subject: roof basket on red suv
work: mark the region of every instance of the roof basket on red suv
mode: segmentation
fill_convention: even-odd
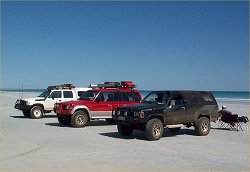
[[[61,84],[63,85],[50,86],[46,89],[48,90],[59,89],[71,89],[76,87],[72,84]]]
[[[106,82],[103,84],[97,84],[97,87],[100,88],[134,88],[137,86],[131,81],[121,81],[121,83],[119,82]]]

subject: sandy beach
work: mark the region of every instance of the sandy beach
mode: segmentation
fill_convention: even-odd
[[[126,139],[120,138],[117,132],[116,125],[109,125],[104,121],[92,121],[89,126],[84,128],[62,127],[58,122],[55,113],[47,114],[44,118],[36,120],[25,118],[20,111],[14,109],[14,105],[20,93],[0,92],[1,136],[1,160],[0,171],[43,171],[47,170],[68,171],[82,171],[91,170],[106,171],[110,170],[135,171],[141,170],[146,171],[155,171],[159,170],[164,171],[170,170],[187,171],[249,171],[249,123],[243,125],[244,131],[234,131],[219,129],[218,122],[211,124],[212,128],[210,132],[207,136],[195,136],[194,128],[184,128],[179,133],[174,134],[165,129],[163,137],[158,141],[151,142],[146,140],[144,133],[140,131],[135,131],[130,138]],[[220,108],[224,104],[234,113],[250,117],[249,112],[249,104],[225,103],[218,102]],[[24,93],[23,98],[33,97],[37,95],[36,93]]]

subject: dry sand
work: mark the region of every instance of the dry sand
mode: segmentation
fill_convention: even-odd
[[[212,123],[212,128],[209,135],[203,137],[199,136],[195,136],[193,128],[184,128],[177,134],[172,134],[166,129],[163,137],[158,141],[151,142],[145,140],[145,136],[143,132],[137,131],[128,139],[120,138],[115,125],[108,125],[103,121],[93,121],[89,126],[82,128],[64,127],[60,126],[54,113],[47,114],[43,119],[35,120],[24,118],[21,111],[15,110],[13,107],[16,100],[20,95],[17,93],[6,93],[0,92],[1,128],[1,160],[0,171],[42,171],[46,170],[69,171],[80,170],[78,171],[95,170],[101,171],[114,170],[132,171],[139,170],[144,170],[148,171],[159,170],[165,171],[169,170],[188,171],[249,171],[249,136],[248,125],[243,126],[244,131],[234,131],[218,129],[218,123]],[[249,104],[239,104],[227,103],[227,108],[235,113],[244,115],[249,117]],[[35,93],[26,93],[22,97],[34,97]],[[220,108],[223,104],[219,103]]]

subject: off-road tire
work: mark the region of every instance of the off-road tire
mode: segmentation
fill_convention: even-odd
[[[33,119],[37,119],[42,118],[42,117],[44,113],[43,109],[39,106],[35,106],[31,108],[30,113],[30,117]]]
[[[156,118],[149,120],[146,125],[145,130],[147,139],[151,141],[158,140],[162,137],[163,133],[164,130],[162,121]]]
[[[69,125],[71,122],[71,118],[66,116],[67,117],[58,117],[58,120],[60,124],[65,125]]]
[[[71,124],[75,127],[77,128],[84,127],[88,124],[89,120],[88,114],[83,111],[78,111],[74,113],[71,118]]]
[[[128,136],[132,134],[133,130],[133,128],[129,126],[118,124],[117,125],[118,133],[122,136]]]
[[[178,132],[181,128],[182,127],[177,127],[175,128],[168,128],[171,132],[175,133]]]
[[[24,116],[27,118],[31,118],[30,113],[30,111],[22,111]]]
[[[197,135],[200,136],[206,136],[209,132],[211,127],[210,120],[206,117],[202,117],[198,119],[195,123],[195,130]]]

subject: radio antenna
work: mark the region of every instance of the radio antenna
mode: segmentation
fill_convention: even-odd
[[[21,97],[20,95],[21,98],[19,99],[22,99],[23,93],[23,84],[22,82],[22,86],[21,90],[22,88],[21,93]]]

